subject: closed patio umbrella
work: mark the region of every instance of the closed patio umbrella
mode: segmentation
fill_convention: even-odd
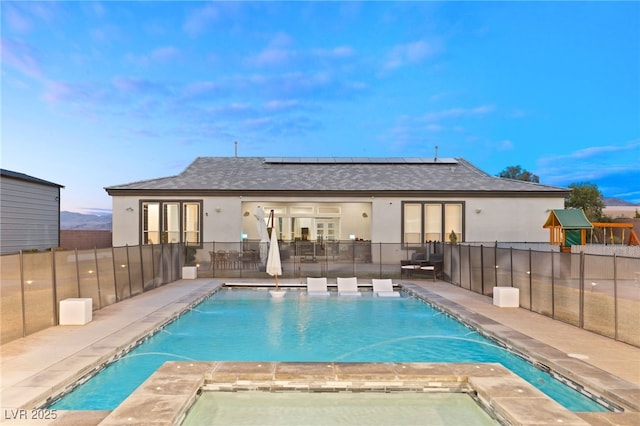
[[[278,275],[282,275],[282,269],[280,256],[277,237],[275,227],[272,227],[271,232],[271,237],[266,267],[266,272],[270,275],[275,277],[276,291],[278,290]]]

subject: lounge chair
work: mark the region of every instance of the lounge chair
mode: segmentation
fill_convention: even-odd
[[[307,277],[307,294],[310,296],[329,296],[330,294],[327,287],[327,281],[326,277],[318,278]]]
[[[337,279],[338,295],[341,296],[361,296],[361,294],[358,290],[357,277],[342,278],[338,277]]]
[[[400,293],[393,290],[393,286],[392,279],[372,279],[373,293],[380,297],[400,297]]]

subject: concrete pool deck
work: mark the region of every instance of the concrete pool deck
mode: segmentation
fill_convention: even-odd
[[[139,338],[160,327],[178,313],[201,300],[223,283],[247,282],[252,280],[222,279],[198,279],[178,281],[105,308],[93,313],[93,321],[83,326],[59,326],[50,328],[0,346],[0,387],[2,413],[0,422],[10,424],[66,425],[77,424],[87,425],[98,424],[108,416],[110,412],[60,412],[55,420],[19,420],[23,413],[16,409],[26,409],[25,415],[29,416],[32,408],[41,406],[48,396],[62,391],[84,375],[113,358],[114,354],[136,343]],[[624,413],[602,413],[579,414],[587,424],[606,424],[635,425],[640,423],[640,349],[519,308],[500,308],[493,305],[490,298],[476,294],[444,282],[434,282],[430,280],[402,281],[410,291],[423,294],[450,314],[482,328],[514,347],[532,354],[535,360],[553,368],[569,378],[580,382],[628,410]],[[300,280],[280,279],[281,286],[298,285]]]

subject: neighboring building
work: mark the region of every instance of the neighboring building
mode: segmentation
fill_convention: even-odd
[[[604,198],[605,207],[603,208],[602,213],[607,216],[613,219],[624,218],[636,218],[636,214],[640,214],[640,204],[636,204],[619,199],[615,198]]]
[[[279,238],[285,241],[302,240],[344,240],[355,239],[418,246],[427,241],[448,241],[453,230],[458,242],[469,241],[548,242],[548,232],[542,226],[551,210],[564,208],[564,199],[569,193],[569,189],[489,176],[462,158],[317,158],[199,157],[179,175],[108,187],[106,191],[113,198],[113,246],[171,242],[236,242],[260,239],[255,214],[259,206],[267,212],[274,210]]]
[[[63,186],[24,174],[3,169],[0,169],[0,254],[13,253],[28,249],[46,249],[58,247],[60,243],[60,190]]]

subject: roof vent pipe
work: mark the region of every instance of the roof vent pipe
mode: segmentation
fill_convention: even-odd
[[[438,147],[436,144],[435,149],[434,163],[435,162],[437,162],[438,158]]]
[[[236,141],[234,141],[234,155],[236,159],[238,156],[238,142]]]

